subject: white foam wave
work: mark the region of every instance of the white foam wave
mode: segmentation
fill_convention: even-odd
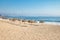
[[[58,22],[44,22],[47,24],[56,25],[60,25],[60,23]]]
[[[60,25],[60,22],[43,22],[46,24],[56,25]],[[39,23],[39,21],[36,22]]]

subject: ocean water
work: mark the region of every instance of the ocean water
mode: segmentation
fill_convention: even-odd
[[[46,22],[59,22],[60,24],[60,17],[47,17],[43,16],[45,17],[41,16],[37,16],[39,17],[33,16],[9,16],[9,18],[17,18],[27,20],[33,20],[38,21],[42,20]]]

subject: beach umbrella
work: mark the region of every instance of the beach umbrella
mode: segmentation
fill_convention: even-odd
[[[39,23],[44,23],[44,20],[40,20]]]

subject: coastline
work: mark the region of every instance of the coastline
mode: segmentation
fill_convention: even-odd
[[[60,38],[60,25],[55,25],[49,24],[47,23],[48,24],[44,23],[31,23],[18,21],[16,20],[17,21],[12,21],[8,19],[0,19],[0,40],[59,40]]]
[[[56,25],[60,25],[60,23],[58,22],[44,22],[47,24]]]
[[[60,25],[60,22],[44,22],[46,21],[42,22],[45,24],[56,25]],[[0,20],[9,21],[9,19],[1,19],[0,17]],[[36,23],[41,23],[38,21],[36,21]]]
[[[44,24],[56,25],[60,25],[60,22],[45,22],[44,20]],[[39,23],[39,21],[36,22]]]

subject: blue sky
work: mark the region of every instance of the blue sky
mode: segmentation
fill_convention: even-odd
[[[0,13],[5,14],[13,15],[26,16],[60,16],[60,1],[58,0],[0,0]]]

